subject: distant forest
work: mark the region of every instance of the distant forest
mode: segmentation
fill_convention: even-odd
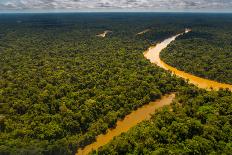
[[[112,148],[112,146],[123,145],[120,141],[120,137],[100,150],[99,154],[115,153],[120,152],[120,154],[133,153],[137,154],[155,150],[166,153],[173,141],[178,140],[177,144],[171,148],[177,152],[181,146],[189,146],[192,142],[199,154],[203,154],[206,147],[213,153],[226,153],[232,150],[232,140],[231,111],[226,109],[231,109],[232,94],[224,89],[218,92],[207,92],[189,85],[185,81],[154,65],[144,58],[143,53],[148,47],[168,37],[183,31],[186,27],[207,29],[214,22],[229,24],[232,15],[196,14],[153,14],[147,13],[141,14],[123,13],[108,14],[0,14],[0,132],[0,154],[7,155],[23,155],[46,154],[65,155],[74,154],[78,148],[83,147],[93,142],[96,136],[115,126],[116,121],[123,118],[132,111],[159,98],[165,93],[178,92],[178,98],[172,107],[177,108],[172,111],[166,109],[156,114],[151,121],[145,122],[129,132],[128,136],[135,136],[130,140],[136,140],[135,143],[127,144],[121,150],[121,146]],[[163,128],[159,141],[153,138],[150,142],[156,142],[147,146],[140,144],[136,139],[137,135],[132,132],[143,131],[143,127],[147,127],[143,138],[147,140],[157,135],[146,134],[155,128],[155,132]],[[95,36],[106,30],[111,30],[107,37],[103,38]],[[220,81],[224,80],[231,84],[231,77],[225,77],[218,75],[222,77]],[[142,35],[135,34],[149,28],[150,31]],[[217,27],[219,33],[224,31],[224,27]],[[196,153],[194,149],[189,149],[190,154]],[[133,152],[133,149],[138,147],[140,152]],[[223,72],[227,72],[227,68],[222,66]],[[174,137],[167,137],[171,132]],[[197,145],[202,142],[202,148]],[[219,122],[212,123],[212,119]],[[161,124],[157,127],[158,120]],[[184,143],[187,138],[189,143]],[[170,130],[175,126],[176,130]],[[191,130],[192,126],[197,127]],[[204,136],[209,133],[209,137]],[[122,136],[127,139],[127,135]],[[228,59],[232,56],[227,55]],[[214,137],[223,135],[223,137]]]

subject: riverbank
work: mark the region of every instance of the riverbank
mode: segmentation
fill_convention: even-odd
[[[89,153],[94,150],[96,150],[100,147],[106,144],[111,141],[114,137],[119,136],[121,133],[126,132],[131,128],[135,126],[139,123],[145,120],[149,120],[151,117],[151,116],[155,111],[156,110],[164,106],[171,104],[175,97],[175,96],[174,92],[173,94],[165,95],[160,99],[143,106],[144,107],[139,108],[135,111],[128,115],[122,120],[118,121],[115,128],[113,129],[109,129],[105,135],[100,135],[96,138],[96,142],[93,143],[87,146],[83,149],[79,149],[76,155],[85,155]]]
[[[164,48],[165,48],[173,41],[179,36],[187,33],[191,31],[190,29],[186,29],[186,31],[185,32],[174,36],[167,39],[160,43],[155,46],[149,48],[144,54],[145,57],[150,60],[151,63],[153,63],[166,70],[170,70],[171,72],[177,76],[185,79],[189,81],[189,83],[196,85],[197,87],[209,90],[211,89],[218,90],[221,88],[227,88],[231,90],[232,92],[232,85],[221,83],[220,83],[216,81],[206,79],[198,77],[194,75],[192,75],[183,71],[181,71],[167,64],[160,59],[160,54]]]
[[[154,113],[156,109],[163,107],[163,106],[171,104],[174,98],[175,98],[175,94],[170,94],[172,95],[167,95],[163,96],[160,100],[156,101],[142,107],[137,110],[126,116],[124,120],[120,121],[117,122],[116,127],[116,128],[108,130],[106,134],[104,135],[100,135],[96,138],[96,142],[93,143],[87,146],[83,149],[79,149],[76,155],[85,155],[89,153],[94,150],[95,150],[111,141],[114,137],[119,136],[121,133],[126,132],[131,128],[135,126],[139,123],[145,120],[149,120],[152,114]],[[183,35],[191,31],[190,29],[186,29],[184,33],[179,34],[169,38],[160,43],[155,46],[149,48],[143,55],[153,63],[166,70],[170,70],[171,72],[179,77],[183,78],[187,80],[191,83],[195,85],[200,88],[217,90],[221,88],[227,88],[231,90],[232,90],[232,86],[227,84],[223,84],[218,82],[202,78],[180,71],[173,67],[168,65],[160,59],[160,52],[165,48],[180,35]]]

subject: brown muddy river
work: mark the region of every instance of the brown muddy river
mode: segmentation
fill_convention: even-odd
[[[166,95],[164,96],[159,100],[152,102],[147,105],[145,105],[142,107],[133,112],[128,115],[122,120],[117,122],[116,126],[117,127],[113,129],[109,129],[105,135],[100,135],[96,138],[96,142],[93,143],[87,146],[82,150],[83,149],[79,149],[76,155],[85,155],[89,153],[93,150],[97,150],[100,147],[106,144],[116,136],[119,136],[121,133],[126,132],[131,128],[135,126],[139,123],[145,120],[149,120],[151,116],[155,111],[155,110],[171,103],[175,97],[175,94],[169,94],[171,95]]]
[[[107,30],[102,33],[95,36],[100,37],[105,38],[108,33],[113,32],[111,31]]]
[[[161,98],[161,99],[143,106],[125,117],[123,120],[117,122],[116,126],[117,127],[113,129],[109,129],[106,134],[99,135],[96,139],[96,142],[93,143],[87,146],[83,149],[79,149],[76,155],[85,155],[90,153],[91,151],[96,150],[100,147],[110,142],[115,136],[119,136],[121,133],[126,132],[131,128],[135,126],[139,123],[145,120],[149,120],[151,116],[155,111],[155,110],[171,103],[175,97],[175,93],[170,95],[166,95]],[[216,90],[220,88],[228,88],[232,91],[232,85],[220,83],[218,82],[202,78],[186,73],[175,68],[169,65],[168,65],[160,59],[160,52],[179,36],[189,32],[191,30],[186,30],[185,32],[169,38],[160,43],[153,47],[150,47],[144,54],[145,57],[155,64],[166,70],[170,70],[174,74],[182,78],[190,80],[189,81],[189,82],[201,88],[208,89],[212,88]]]
[[[179,34],[170,38],[167,39],[153,47],[150,47],[144,54],[145,57],[151,61],[151,63],[153,63],[157,65],[166,70],[170,70],[174,74],[181,78],[188,79],[190,83],[194,84],[195,85],[200,88],[208,89],[208,90],[212,88],[212,89],[217,90],[221,88],[227,88],[231,90],[232,92],[232,85],[228,84],[221,83],[211,80],[206,79],[199,77],[193,75],[177,69],[167,64],[160,59],[160,52],[165,48],[173,41],[179,36],[189,32],[191,30],[186,30],[185,33]]]

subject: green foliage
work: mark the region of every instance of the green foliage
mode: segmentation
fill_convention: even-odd
[[[0,123],[1,127],[0,140],[0,154],[54,154],[59,155],[71,154],[79,148],[91,143],[95,140],[96,135],[103,133],[109,128],[115,126],[117,120],[122,118],[133,110],[158,98],[163,94],[174,91],[176,91],[177,85],[185,84],[182,80],[177,79],[161,69],[150,64],[150,62],[143,57],[143,52],[149,45],[149,40],[135,35],[137,31],[142,29],[150,24],[147,16],[142,16],[140,19],[146,21],[136,29],[131,29],[131,24],[136,24],[137,20],[137,16],[127,17],[132,23],[125,21],[124,16],[116,15],[60,14],[58,16],[50,15],[43,15],[30,14],[26,15],[0,15],[0,33],[3,34],[0,40],[0,93],[1,115]],[[105,30],[109,29],[114,32],[105,38],[96,37],[96,34]],[[165,33],[165,35],[175,34],[178,28],[174,27]],[[154,26],[153,33],[159,33],[159,26]],[[116,24],[111,18],[118,18]],[[159,17],[153,16],[152,18],[162,19]],[[161,35],[154,40],[161,39]],[[166,30],[163,26],[162,33]]]
[[[96,136],[115,126],[116,121],[123,118],[132,111],[167,93],[181,91],[177,103],[172,106],[173,111],[166,109],[153,116],[152,120],[142,123],[139,127],[132,129],[129,133],[117,138],[109,145],[100,150],[100,154],[124,154],[128,153],[135,154],[179,154],[183,152],[191,154],[206,153],[218,154],[231,152],[231,123],[230,119],[231,111],[231,92],[223,91],[209,93],[196,89],[182,88],[186,83],[160,68],[151,64],[144,58],[143,53],[150,45],[172,35],[183,31],[185,27],[194,27],[208,25],[208,19],[212,20],[210,24],[218,20],[218,16],[209,15],[157,14],[118,14],[34,14],[10,15],[6,14],[0,15],[0,132],[0,154],[7,155],[35,154],[62,155],[74,154],[76,150],[93,142]],[[106,38],[95,37],[97,34],[107,30],[113,30]],[[232,17],[221,14],[220,21],[226,25]],[[142,36],[135,34],[147,28],[151,30]],[[203,38],[211,36],[207,34],[198,35]],[[223,72],[228,70],[223,66]],[[203,23],[198,25],[199,21]]]
[[[225,83],[232,84],[232,64],[231,66],[232,58],[232,32],[231,28],[232,24],[232,18],[223,18],[216,21],[214,20],[207,20],[201,24],[197,26],[193,26],[192,32],[180,37],[161,53],[161,57],[166,63],[179,69],[201,77],[214,80]]]
[[[232,93],[226,90],[221,90],[218,92],[208,92],[194,88],[184,88],[179,93],[175,102],[171,105],[170,109],[164,109],[153,115],[151,120],[144,122],[133,128],[129,132],[118,137],[113,140],[108,144],[92,154],[135,154],[152,154],[150,155],[162,154],[231,154],[232,130],[231,119]],[[191,93],[194,89],[195,93]]]

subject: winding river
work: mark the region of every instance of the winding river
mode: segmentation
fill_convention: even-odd
[[[167,64],[160,59],[160,52],[165,48],[173,41],[178,37],[178,36],[183,35],[191,31],[192,30],[186,29],[186,31],[185,32],[174,36],[167,39],[160,43],[155,46],[149,48],[144,54],[145,57],[151,61],[151,63],[153,63],[157,65],[166,70],[169,70],[174,74],[179,77],[183,78],[187,80],[191,83],[195,85],[200,88],[203,88],[208,90],[212,89],[217,90],[221,88],[227,88],[231,90],[232,92],[232,85],[228,84],[221,83],[211,80],[206,79],[199,77],[193,75],[177,69]]]
[[[149,120],[151,116],[155,111],[155,110],[171,103],[175,97],[175,94],[171,94],[163,96],[160,100],[159,100],[152,102],[147,105],[145,105],[128,115],[122,120],[118,121],[116,125],[116,128],[112,129],[110,129],[105,133],[107,134],[97,136],[96,141],[82,149],[79,149],[76,155],[84,155],[88,154],[92,151],[95,150],[111,141],[115,136],[119,136],[121,133],[126,132],[131,128],[135,126],[144,120]],[[188,79],[190,83],[191,83],[201,88],[208,89],[212,89],[210,88],[217,90],[220,88],[227,88],[231,90],[232,90],[232,85],[227,84],[223,84],[218,82],[206,79],[201,78],[184,72],[177,69],[169,65],[168,65],[160,59],[160,52],[179,36],[189,32],[192,30],[186,29],[186,31],[184,32],[169,38],[160,43],[155,46],[149,48],[144,54],[145,57],[155,64],[166,70],[170,70],[174,74],[181,78]]]
[[[119,136],[121,133],[126,132],[131,128],[135,126],[139,123],[145,120],[149,120],[151,117],[151,113],[152,115],[155,111],[156,110],[166,105],[170,105],[175,97],[175,94],[173,93],[165,95],[160,99],[143,106],[144,107],[139,108],[135,111],[134,111],[125,117],[123,120],[117,121],[116,128],[112,129],[109,129],[105,135],[102,134],[102,135],[97,136],[96,140],[97,141],[87,146],[83,149],[79,149],[76,155],[86,155],[90,153],[91,151],[96,150],[100,147],[106,144],[112,140],[115,136]]]

